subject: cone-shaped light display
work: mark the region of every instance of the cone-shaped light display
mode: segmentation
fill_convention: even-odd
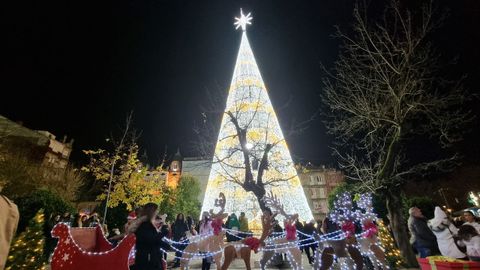
[[[252,192],[247,192],[240,184],[244,182],[245,176],[244,152],[240,144],[235,126],[229,113],[237,120],[241,129],[246,131],[247,142],[243,149],[249,149],[248,153],[254,181],[258,180],[258,170],[267,145],[274,145],[268,153],[268,169],[264,171],[262,179],[267,193],[271,191],[279,198],[287,213],[291,214],[298,213],[301,220],[309,221],[313,219],[312,215],[277,118],[246,35],[246,27],[251,21],[250,13],[246,17],[242,12],[236,23],[237,27],[243,29],[241,42],[231,83],[224,115],[221,124],[206,191],[202,207],[202,212],[214,209],[214,202],[220,192],[224,193],[226,197],[226,203],[225,212],[239,214],[244,211],[249,220],[251,228],[259,228],[261,212],[257,198]]]

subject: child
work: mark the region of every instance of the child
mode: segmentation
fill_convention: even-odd
[[[470,225],[462,225],[459,230],[458,233],[458,237],[459,239],[458,244],[461,246],[466,246],[467,250],[467,254],[472,261],[480,261],[480,236],[474,227]]]

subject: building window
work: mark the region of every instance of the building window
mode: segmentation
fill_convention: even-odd
[[[322,212],[322,210],[321,203],[318,201],[314,201],[313,204],[313,209],[314,207],[313,211],[316,212]]]
[[[318,184],[325,184],[325,179],[324,175],[317,175],[316,179]]]
[[[311,185],[315,184],[315,176],[311,175],[310,178],[310,183]]]
[[[319,197],[322,198],[326,198],[325,188],[319,188]]]
[[[323,213],[327,213],[328,211],[328,206],[326,201],[324,200],[323,200],[319,202],[319,207],[321,212]]]
[[[173,169],[173,171],[177,171],[178,169],[178,165],[175,161],[172,165]]]

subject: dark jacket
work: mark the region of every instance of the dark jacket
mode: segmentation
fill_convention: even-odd
[[[162,259],[163,257],[160,248],[162,245],[162,239],[164,235],[161,233],[159,233],[150,221],[144,221],[138,228],[135,233],[136,237],[136,246],[135,265],[135,269],[140,270],[163,270]]]
[[[413,231],[412,232],[415,236],[416,242],[414,243],[420,247],[433,249],[437,249],[439,247],[438,246],[435,235],[433,233],[430,229],[427,224],[427,219],[423,218],[414,217],[413,224],[412,222],[412,227]]]
[[[303,234],[304,233],[308,235],[313,235],[313,234],[315,230],[314,224],[310,223],[308,223],[304,226],[303,230]]]
[[[173,225],[172,226],[172,232],[173,236],[172,237],[174,241],[178,241],[186,237],[186,232],[190,230],[189,229],[187,223],[184,221],[175,221]]]
[[[334,222],[327,217],[326,217],[323,222],[322,226],[325,234],[332,233],[339,230],[339,226]]]
[[[310,238],[306,242],[305,244],[313,244],[315,240],[312,238],[309,237],[313,237],[313,235],[316,231],[314,226],[315,225],[311,223],[307,223],[304,227],[303,229],[303,233],[309,236],[303,236],[303,240],[304,239]]]
[[[169,229],[167,225],[162,225],[162,226],[159,233],[163,240],[164,237],[168,237],[169,233]],[[162,241],[160,245],[163,250],[168,251],[170,247],[168,243],[164,241]]]

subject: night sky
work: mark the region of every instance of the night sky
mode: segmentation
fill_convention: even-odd
[[[147,152],[150,162],[154,163],[161,157],[166,145],[171,155],[179,146],[186,157],[195,154],[190,146],[196,137],[192,129],[194,122],[201,119],[201,105],[207,103],[206,89],[228,91],[242,32],[234,30],[233,22],[241,7],[247,12],[252,12],[253,24],[247,31],[259,67],[282,126],[286,129],[292,122],[306,120],[321,107],[321,63],[329,67],[338,55],[338,41],[332,38],[335,24],[345,29],[351,24],[353,0],[319,1],[281,1],[277,0],[247,1],[135,1],[9,1],[2,4],[2,68],[0,114],[34,129],[48,130],[61,139],[65,134],[75,139],[73,160],[80,163],[85,161],[80,150],[102,147],[111,132],[118,130],[128,112],[134,110],[135,127],[143,132],[139,143]],[[466,86],[475,94],[480,84],[480,0],[444,0],[437,3],[440,9],[447,9],[450,15],[445,24],[432,38],[445,60],[458,55],[458,63],[452,71],[459,74],[467,73]],[[334,164],[330,148],[332,138],[327,136],[322,121],[319,117],[304,133],[287,141],[296,160],[308,160],[318,164]],[[465,144],[478,144],[476,138],[480,133],[474,127]],[[373,11],[383,5],[384,1],[371,1]],[[478,115],[478,102],[469,105]]]

